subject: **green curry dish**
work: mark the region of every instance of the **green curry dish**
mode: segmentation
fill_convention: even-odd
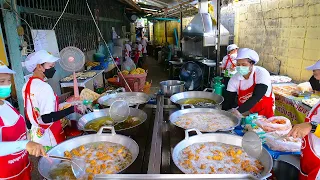
[[[114,121],[109,116],[105,116],[93,120],[86,124],[85,127],[86,130],[91,130],[98,131],[102,126],[109,125],[114,125]],[[121,130],[130,128],[138,125],[141,123],[141,119],[138,117],[130,116],[123,122],[119,123],[114,126],[115,128],[115,130]]]

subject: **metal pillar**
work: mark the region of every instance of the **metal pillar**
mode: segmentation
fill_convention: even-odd
[[[183,30],[183,14],[182,5],[180,5],[180,43],[181,55],[182,53],[182,46],[183,32],[182,34]]]
[[[14,76],[14,80],[17,94],[17,98],[19,106],[19,110],[21,114],[24,114],[24,107],[22,95],[22,88],[25,82],[24,80],[24,76],[21,61],[22,63],[22,58],[21,54],[20,47],[21,40],[17,32],[17,27],[20,26],[20,22],[17,17],[16,19],[17,14],[15,12],[7,10],[2,10],[3,17],[4,23],[4,27],[6,32],[6,36],[9,53],[9,57],[12,69],[17,73]],[[11,7],[16,7],[16,5],[15,1],[11,1]],[[1,4],[1,7],[4,8],[4,6],[5,0],[0,0]]]
[[[217,55],[216,64],[217,66],[216,71],[216,75],[220,74],[218,75],[221,76],[221,70],[220,72],[218,67],[220,60],[220,55],[221,57],[220,52],[220,21],[221,7],[220,9],[221,4],[221,0],[217,0],[217,32],[218,30],[217,35],[217,46],[216,51],[217,49]]]

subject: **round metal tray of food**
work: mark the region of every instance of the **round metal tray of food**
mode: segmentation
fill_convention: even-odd
[[[116,92],[112,94],[108,94],[103,96],[98,99],[98,103],[103,106],[108,107],[110,107],[113,102],[119,100],[124,100],[130,105],[128,106],[133,106],[142,104],[146,104],[149,100],[150,98],[148,94],[141,92]]]
[[[206,172],[206,174],[210,173],[214,174],[219,173],[228,172],[224,174],[239,174],[239,169],[244,171],[260,179],[265,179],[271,176],[271,172],[273,165],[273,161],[267,150],[263,148],[260,157],[257,159],[253,159],[247,155],[245,153],[241,147],[242,145],[242,137],[240,136],[222,133],[210,133],[202,134],[199,130],[193,129],[185,130],[185,139],[179,142],[173,149],[172,156],[173,161],[178,168],[184,173],[198,174],[202,171]],[[194,131],[198,134],[189,138],[189,131]],[[202,165],[198,166],[194,166],[199,162]],[[205,164],[207,160],[209,163]],[[250,165],[250,160],[252,160]]]
[[[170,97],[171,102],[172,102],[180,106],[184,104],[191,104],[195,106],[195,107],[204,108],[214,108],[219,105],[221,105],[224,100],[225,99],[221,96],[212,92],[208,92],[213,89],[207,88],[203,91],[191,91],[183,92],[175,94]]]
[[[171,114],[169,118],[171,123],[179,127],[184,129],[188,129],[193,128],[198,129],[202,132],[209,132],[226,131],[230,131],[240,124],[241,120],[242,119],[239,119],[231,113],[226,111],[216,109],[206,108],[196,108],[192,105],[182,105],[181,107],[182,109],[175,112]],[[187,106],[191,106],[191,108],[187,109],[184,108]]]
[[[106,109],[96,110],[81,117],[78,121],[77,126],[79,130],[88,131],[98,131],[102,126],[107,125],[112,125],[114,124],[112,120],[109,115],[109,108]],[[139,109],[135,108],[130,108],[130,111],[129,116],[126,121],[123,122],[115,125],[115,129],[117,132],[122,131],[128,130],[136,127],[140,125],[145,122],[147,118],[147,114],[143,111]]]
[[[121,172],[130,166],[136,159],[139,153],[139,147],[135,141],[129,137],[117,134],[116,133],[113,127],[102,127],[97,134],[86,135],[70,139],[61,143],[49,150],[47,154],[57,156],[65,156],[66,152],[70,152],[74,149],[83,146],[94,143],[98,143],[102,145],[105,143],[111,143],[117,145],[122,146],[130,152],[131,161],[126,163],[126,165],[118,169],[117,173]],[[48,179],[52,179],[50,175],[52,172],[52,170],[62,163],[60,159],[50,159],[43,157],[38,161],[38,169],[40,173],[44,178]],[[98,147],[96,149],[100,151],[104,150],[106,152],[102,154],[105,156],[109,153],[107,149],[102,149]],[[111,133],[104,133],[102,132],[107,129],[111,130]],[[63,177],[67,172],[61,172]],[[106,167],[110,166],[110,164],[106,164]],[[95,151],[93,154],[97,155]],[[104,174],[101,172],[97,174]],[[92,162],[91,166],[94,164]],[[83,157],[86,158],[88,157]]]

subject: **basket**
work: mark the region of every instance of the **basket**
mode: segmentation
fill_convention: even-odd
[[[143,91],[144,86],[146,81],[147,73],[141,74],[137,74],[131,75],[133,74],[125,75],[121,76],[119,72],[118,74],[119,74],[120,85],[123,87],[125,87],[125,90],[128,92],[130,92],[130,90],[131,89],[133,92],[139,92]],[[124,77],[126,79],[127,83],[128,83],[129,87],[127,86],[123,78]]]

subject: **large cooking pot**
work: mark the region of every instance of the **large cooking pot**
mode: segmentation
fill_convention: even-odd
[[[95,110],[94,112],[90,113],[87,114],[81,117],[78,121],[77,126],[79,130],[88,131],[94,131],[92,130],[85,129],[85,125],[93,120],[94,120],[98,118],[109,116],[109,109],[107,108],[108,109]],[[138,126],[145,122],[147,118],[147,114],[143,111],[137,108],[130,108],[130,111],[129,116],[138,117],[141,121],[140,123],[130,127],[122,129],[117,129],[116,131],[118,132],[127,130]]]
[[[221,96],[212,92],[208,92],[208,91],[213,89],[207,88],[203,91],[191,91],[183,92],[175,94],[170,97],[171,102],[172,102],[178,105],[183,105],[182,102],[185,99],[199,98],[208,99],[215,101],[216,103],[215,105],[201,106],[193,105],[196,107],[201,107],[214,108],[219,105],[221,105],[224,100],[225,99]]]
[[[199,113],[199,112],[203,113],[222,114],[228,117],[234,122],[234,126],[229,127],[231,128],[221,129],[217,130],[220,131],[230,131],[240,124],[241,120],[242,119],[239,119],[231,113],[226,111],[216,109],[206,108],[196,108],[192,105],[182,105],[181,108],[182,109],[175,112],[170,115],[169,119],[171,123],[178,127],[176,123],[176,121],[178,121],[180,116],[181,116],[188,113]],[[187,106],[191,106],[191,108],[187,109],[184,108]],[[225,119],[221,119],[222,122]],[[196,127],[192,127],[197,129],[199,129]],[[209,131],[212,132],[217,132],[215,131]],[[204,130],[203,132],[205,132]]]
[[[168,97],[173,95],[174,94],[182,92],[185,90],[185,82],[177,80],[166,80],[168,81],[164,81],[160,82],[160,89],[163,94],[163,95]]]
[[[126,166],[123,170],[127,168],[134,162],[137,157],[139,153],[139,148],[136,142],[132,139],[126,136],[116,134],[116,133],[113,127],[103,126],[105,127],[101,127],[97,134],[86,135],[70,139],[59,144],[46,153],[49,155],[60,156],[64,157],[63,156],[65,151],[70,151],[75,148],[79,147],[79,146],[95,142],[107,142],[116,143],[126,147],[131,153],[132,155],[132,162]],[[49,173],[51,169],[61,162],[61,160],[57,159],[48,159],[43,157],[39,159],[38,166],[38,170],[43,177],[47,179],[51,179],[49,177]],[[103,130],[105,130],[107,129],[111,130],[111,133],[103,133]]]
[[[174,148],[172,154],[172,158],[176,166],[182,171],[183,171],[180,167],[178,162],[179,153],[185,148],[191,145],[196,143],[217,142],[223,143],[240,147],[242,146],[242,137],[240,136],[222,133],[210,133],[202,134],[199,130],[193,129],[189,129],[185,131],[185,139],[178,143]],[[266,178],[271,176],[271,170],[273,166],[273,162],[272,158],[268,152],[264,147],[262,150],[261,156],[257,159],[263,164],[264,168],[263,172],[261,173],[262,177],[259,178],[261,179],[266,179]],[[190,131],[194,131],[198,134],[189,138],[189,132],[192,132]]]

